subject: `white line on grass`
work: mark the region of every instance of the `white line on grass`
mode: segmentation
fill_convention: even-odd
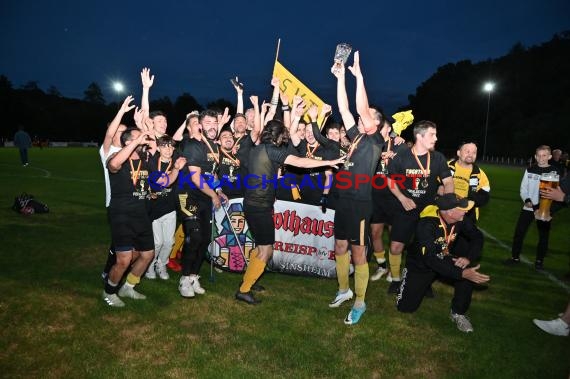
[[[22,169],[25,170],[37,170],[42,172],[43,174],[42,176],[30,175],[10,175],[10,177],[36,178],[49,179],[55,180],[70,181],[78,182],[95,183],[102,183],[103,181],[102,179],[96,180],[98,179],[85,179],[70,177],[58,177],[52,176],[51,171],[37,167],[28,166]],[[16,167],[20,167],[19,165],[7,164],[2,163],[1,166]]]
[[[29,165],[22,169],[27,170],[37,170],[43,172],[43,176],[40,177],[44,178],[50,178],[51,176],[51,172],[48,170],[37,167],[36,167]],[[20,167],[22,166],[11,164],[7,164],[3,163],[0,165],[4,166],[13,167]],[[10,175],[13,176],[18,176],[16,175]]]
[[[543,274],[554,283],[564,289],[570,294],[570,286],[569,286],[557,278],[549,272],[545,270],[539,270]],[[483,233],[487,237],[509,252],[511,251],[511,247],[498,239],[483,229],[479,228]],[[527,265],[532,266],[532,262],[527,259],[526,257],[521,254],[520,256],[520,260]]]

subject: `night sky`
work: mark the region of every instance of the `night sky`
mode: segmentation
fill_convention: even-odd
[[[371,102],[384,106],[389,112],[407,103],[407,97],[441,65],[466,59],[476,62],[505,55],[516,42],[531,46],[545,42],[558,32],[570,29],[570,0],[495,1],[344,1],[217,1],[57,1],[5,0],[0,3],[0,73],[7,76],[15,88],[33,80],[44,90],[53,84],[64,96],[82,98],[83,92],[91,82],[99,83],[107,101],[115,101],[131,92],[140,103],[140,70],[147,65],[156,76],[150,100],[167,95],[173,100],[186,91],[203,103],[220,97],[235,102],[235,92],[228,79],[237,74],[245,85],[246,96],[253,93],[267,99],[277,40],[281,38],[280,61],[319,96],[334,105],[335,79],[329,71],[336,44],[345,41],[361,52],[361,62]],[[123,80],[128,92],[119,96],[112,92],[112,80]]]

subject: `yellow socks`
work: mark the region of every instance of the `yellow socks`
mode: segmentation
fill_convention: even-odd
[[[252,286],[259,278],[263,273],[267,264],[261,260],[257,258],[257,254],[254,254],[252,250],[249,264],[243,278],[243,282],[239,289],[241,293],[246,293],[250,291]]]
[[[349,274],[350,258],[348,253],[341,255],[335,255],[336,266],[337,278],[339,285],[339,291],[345,291],[349,289]]]
[[[129,273],[126,279],[126,284],[127,284],[133,287],[139,283],[140,281],[140,277],[135,275],[131,273]]]
[[[381,264],[385,262],[385,250],[381,250],[383,251],[375,251],[374,254],[375,258],[377,262],[377,263]]]
[[[392,254],[392,252],[389,256],[390,264],[390,272],[393,280],[399,281],[400,279],[401,258],[401,254]]]
[[[355,265],[355,289],[356,299],[355,304],[364,303],[364,300],[369,279],[369,269],[368,264],[364,264],[360,265]]]

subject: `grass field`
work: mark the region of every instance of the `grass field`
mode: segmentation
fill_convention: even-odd
[[[492,201],[483,211],[480,226],[500,242],[487,238],[480,270],[492,277],[487,289],[476,291],[469,314],[476,332],[466,335],[458,331],[448,318],[452,289],[441,283],[434,284],[435,299],[426,299],[417,314],[399,314],[394,308],[394,297],[386,294],[386,281],[370,283],[367,294],[368,310],[359,324],[349,328],[341,322],[350,309],[348,304],[334,310],[327,307],[336,290],[336,281],[266,273],[262,282],[269,290],[259,296],[264,302],[255,308],[232,299],[242,275],[228,273],[216,274],[214,283],[209,281],[209,265],[203,266],[202,283],[208,293],[193,300],[182,299],[177,291],[178,276],[173,274],[168,282],[143,280],[139,288],[149,300],[138,302],[128,299],[125,309],[111,309],[101,300],[102,284],[100,276],[110,238],[105,213],[102,171],[96,149],[34,149],[30,151],[31,167],[21,168],[16,149],[0,149],[0,232],[3,242],[0,255],[0,378],[108,378],[112,377],[235,378],[267,377],[272,378],[567,378],[570,371],[570,339],[548,335],[532,325],[532,318],[551,319],[564,310],[569,298],[568,289],[526,265],[508,269],[500,263],[510,255],[504,245],[509,245],[520,206],[518,189],[523,169],[485,166],[492,185]],[[546,271],[559,280],[569,270],[570,212],[566,209],[556,216],[551,232],[550,249],[545,262]],[[50,214],[23,217],[10,209],[15,196],[25,190],[50,206]],[[532,227],[522,254],[533,261],[537,234]]]

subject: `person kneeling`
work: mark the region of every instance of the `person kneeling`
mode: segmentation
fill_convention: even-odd
[[[470,219],[463,216],[473,207],[474,203],[451,193],[436,198],[436,205],[429,205],[422,211],[416,231],[414,242],[411,247],[403,274],[403,279],[397,299],[397,309],[402,312],[415,312],[419,307],[427,289],[438,274],[453,281],[455,289],[454,296],[452,300],[450,318],[461,332],[474,332],[470,321],[465,315],[470,305],[474,283],[480,284],[489,281],[490,277],[478,272],[479,266],[469,267],[473,261],[479,258],[483,244],[483,236]],[[470,242],[463,251],[455,251],[456,256],[449,254],[449,249],[459,233]]]

